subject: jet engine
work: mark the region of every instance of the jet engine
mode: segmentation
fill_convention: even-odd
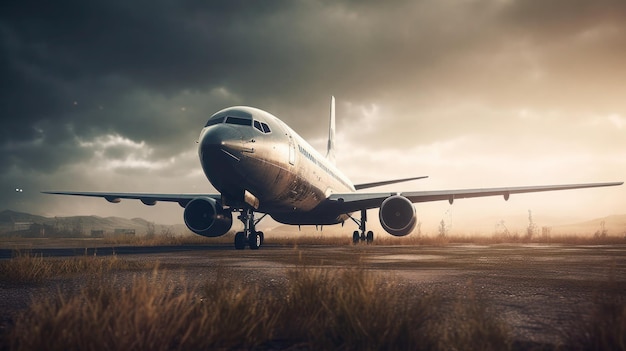
[[[383,201],[380,207],[379,216],[380,222],[383,228],[392,235],[397,236],[404,236],[412,232],[416,224],[416,212],[412,203],[405,197],[399,195],[395,195],[389,197]]]
[[[232,225],[232,213],[224,208],[214,199],[206,197],[192,199],[186,206],[184,212],[184,221],[188,228],[193,232],[200,235],[208,237],[217,237],[223,235],[229,231]]]

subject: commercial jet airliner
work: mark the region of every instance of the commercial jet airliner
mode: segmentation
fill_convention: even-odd
[[[335,165],[335,98],[331,97],[329,136],[326,157],[320,154],[293,130],[277,117],[257,108],[242,106],[226,108],[212,115],[200,133],[198,151],[201,165],[206,177],[220,194],[169,194],[50,191],[44,193],[51,194],[101,197],[114,204],[124,199],[137,199],[146,205],[155,205],[157,201],[175,202],[184,208],[184,222],[191,231],[202,236],[215,237],[224,235],[231,229],[234,212],[244,225],[244,230],[235,234],[234,243],[235,249],[257,249],[263,244],[264,234],[256,229],[258,222],[268,214],[277,222],[293,225],[323,225],[342,224],[351,218],[359,227],[353,234],[353,242],[372,242],[374,234],[366,229],[367,209],[379,208],[379,219],[383,229],[394,236],[405,236],[412,232],[416,224],[416,213],[413,203],[445,200],[452,204],[455,199],[500,195],[507,201],[512,194],[622,185],[622,182],[450,190],[364,193],[358,190],[424,178],[417,177],[354,185]],[[261,218],[255,220],[255,213],[263,214]],[[360,219],[352,215],[359,212]]]

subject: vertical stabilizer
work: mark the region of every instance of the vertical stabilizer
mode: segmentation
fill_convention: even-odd
[[[326,158],[334,165],[335,163],[335,97],[331,96],[330,112],[329,133]]]

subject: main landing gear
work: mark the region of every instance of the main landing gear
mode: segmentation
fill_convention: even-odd
[[[264,233],[260,231],[256,231],[255,226],[264,218],[266,214],[265,213],[262,217],[255,221],[254,216],[254,211],[250,209],[244,209],[238,218],[243,222],[244,226],[244,231],[236,233],[234,241],[235,249],[240,250],[245,249],[246,244],[253,250],[257,250],[263,244],[264,238]]]
[[[372,231],[367,231],[366,233],[366,228],[367,214],[366,210],[361,210],[361,218],[359,221],[351,216],[349,217],[359,226],[359,230],[353,232],[353,244],[357,244],[360,242],[365,242],[368,244],[372,244],[374,235]]]

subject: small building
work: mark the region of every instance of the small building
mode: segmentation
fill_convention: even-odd
[[[28,222],[14,222],[14,233],[22,237],[32,238],[41,237],[45,237],[47,234],[54,233],[54,231],[52,227],[48,225],[36,223]]]
[[[13,225],[13,231],[17,232],[20,231],[26,231],[30,230],[34,223],[32,222],[14,222]]]
[[[92,229],[91,232],[91,237],[96,238],[103,238],[104,236],[104,230],[99,229],[99,230]]]
[[[135,234],[135,229],[127,229],[121,228],[118,228],[114,229],[114,234],[117,235],[129,235],[134,236]]]

